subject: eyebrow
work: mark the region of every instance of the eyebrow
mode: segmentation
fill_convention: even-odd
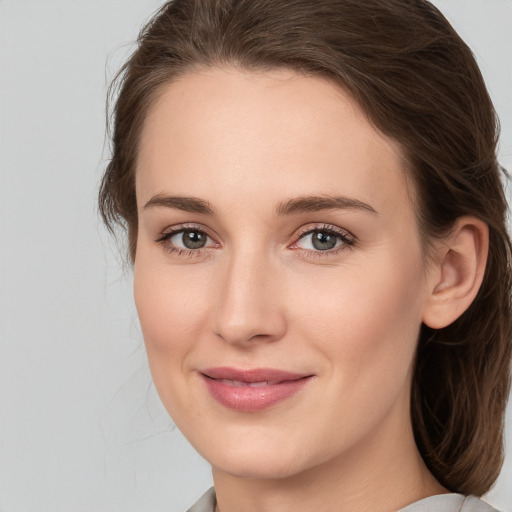
[[[297,213],[320,211],[330,209],[341,209],[362,210],[377,214],[377,211],[370,205],[359,200],[342,196],[301,196],[301,197],[290,199],[279,204],[276,209],[277,216],[289,215]],[[214,215],[215,211],[212,205],[207,201],[193,197],[169,196],[162,194],[158,194],[154,196],[144,205],[143,210],[153,207],[164,207],[178,209],[184,211],[208,215]]]
[[[342,196],[304,196],[291,199],[282,203],[277,207],[276,212],[279,215],[287,215],[304,212],[311,212],[332,209],[364,210],[376,214],[378,213],[372,206],[356,199]]]
[[[189,197],[169,196],[161,194],[154,195],[144,206],[143,211],[151,207],[162,207],[173,208],[189,212],[211,215],[214,215],[214,209],[208,201],[193,197]]]

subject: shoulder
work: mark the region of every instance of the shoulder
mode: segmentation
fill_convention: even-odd
[[[483,501],[474,496],[468,496],[465,500],[461,512],[499,512],[499,511]]]
[[[478,498],[474,496],[464,496],[460,494],[443,494],[429,497],[414,503],[397,512],[500,512],[491,506]]]
[[[206,491],[202,496],[192,507],[187,510],[187,512],[214,512],[216,504],[216,500],[214,488],[213,487]]]
[[[414,503],[397,512],[500,512],[475,496],[464,496],[460,494],[445,494],[441,495],[432,496]],[[215,492],[213,486],[190,508],[186,512],[214,512],[216,503]]]

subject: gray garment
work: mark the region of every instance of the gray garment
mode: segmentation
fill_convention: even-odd
[[[430,497],[416,502],[398,511],[399,512],[498,512],[498,511],[479,499],[473,496],[464,496],[460,494],[444,494]],[[190,508],[187,512],[214,512],[216,500],[213,486],[205,493],[195,505]]]
[[[214,512],[215,508],[216,502],[215,492],[212,486],[192,507],[187,510],[187,512]]]
[[[498,512],[498,511],[475,496],[464,496],[460,494],[445,494],[441,495],[436,495],[416,502],[402,509],[397,512]]]

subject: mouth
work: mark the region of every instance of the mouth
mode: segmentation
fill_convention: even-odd
[[[269,381],[247,382],[241,381],[226,379],[214,379],[224,384],[236,387],[241,387],[245,386],[252,387],[260,387],[277,384],[282,381]]]
[[[312,379],[313,375],[300,374],[269,368],[260,368],[248,370],[242,370],[228,367],[207,368],[199,372],[211,396],[222,405],[230,409],[245,412],[257,412],[268,408],[295,395]]]

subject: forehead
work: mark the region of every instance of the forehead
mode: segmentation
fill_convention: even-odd
[[[247,199],[261,196],[278,201],[285,195],[342,193],[367,202],[376,202],[378,207],[393,207],[401,196],[406,197],[407,191],[402,154],[398,145],[375,129],[369,122],[361,109],[344,90],[325,79],[301,75],[289,70],[253,72],[216,68],[187,74],[165,88],[148,112],[141,136],[136,178],[138,202],[156,193],[171,192],[175,195],[193,195],[210,199],[221,198],[228,187]]]

